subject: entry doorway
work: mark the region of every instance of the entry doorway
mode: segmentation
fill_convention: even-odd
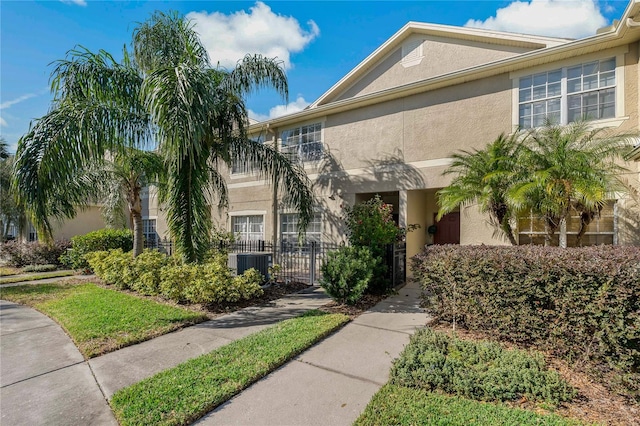
[[[436,223],[436,231],[434,235],[434,244],[438,245],[445,244],[460,244],[460,212],[452,212],[443,216],[440,221],[436,222],[436,218],[437,214],[434,214],[434,223]]]

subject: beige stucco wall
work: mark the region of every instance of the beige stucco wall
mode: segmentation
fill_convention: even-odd
[[[406,39],[409,42],[423,40],[422,47],[423,58],[419,64],[406,67],[402,65],[402,47],[398,48],[377,63],[372,65],[369,71],[360,79],[333,100],[340,100],[360,96],[398,86],[482,64],[514,56],[529,50],[524,48],[477,42],[434,36],[414,35]]]
[[[319,208],[323,213],[323,241],[340,242],[345,240],[341,206],[355,204],[357,194],[406,190],[405,223],[417,223],[425,226],[407,239],[409,256],[418,252],[424,245],[432,242],[425,229],[433,222],[433,213],[437,211],[435,192],[450,183],[451,177],[442,175],[450,155],[459,150],[481,149],[503,132],[508,133],[513,130],[513,80],[507,72],[500,75],[359,108],[311,120],[305,120],[271,129],[267,139],[271,141],[285,129],[321,121],[326,158],[317,164],[307,164],[306,170],[314,186]],[[274,222],[273,189],[250,175],[226,175],[229,186],[229,212],[265,212],[265,240],[274,239]],[[640,48],[637,43],[629,46],[624,58],[624,119],[614,131],[638,132],[638,81],[638,55]],[[503,237],[497,236],[486,215],[481,214],[476,205],[461,209],[461,244],[507,244]],[[640,239],[639,212],[626,201],[619,206],[619,242],[637,244]],[[219,213],[213,208],[213,221],[230,229],[230,220],[226,212]],[[630,165],[637,177],[639,162]],[[545,64],[548,70],[563,64]],[[610,53],[603,51],[599,56],[605,58]],[[276,217],[283,211],[277,206]],[[497,55],[512,52],[492,52]]]
[[[53,234],[54,240],[68,240],[77,235],[81,235],[93,231],[104,228],[105,224],[102,218],[99,207],[95,206],[91,206],[83,210],[80,210],[74,219],[61,222],[56,220],[53,224]]]

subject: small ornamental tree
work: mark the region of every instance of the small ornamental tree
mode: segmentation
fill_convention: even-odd
[[[356,247],[368,247],[374,259],[379,260],[373,272],[373,276],[368,287],[368,291],[374,293],[383,293],[390,287],[391,283],[387,278],[387,266],[384,261],[386,247],[402,239],[406,235],[406,230],[397,226],[392,217],[393,206],[384,202],[378,194],[375,197],[363,203],[357,204],[352,207],[344,207],[348,239],[351,246]]]

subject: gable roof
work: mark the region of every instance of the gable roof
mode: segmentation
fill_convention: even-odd
[[[347,83],[349,77],[357,79],[355,71],[366,72],[364,65],[371,64],[370,58],[377,55],[374,63],[399,45],[402,41],[397,36],[413,23],[408,24],[317,100],[304,110],[252,125],[250,130],[290,125],[303,120],[311,120],[335,113],[449,86],[557,61],[630,43],[640,39],[640,0],[630,0],[621,20],[589,37],[576,40],[548,38],[490,31],[428,24],[422,24],[425,28],[444,27],[448,29],[455,28],[459,34],[483,33],[484,36],[505,37],[510,42],[535,43],[534,38],[541,44],[546,40],[551,44],[547,47],[543,47],[511,57],[468,68],[352,98],[323,103],[329,96],[344,90],[343,84],[351,84],[351,80]],[[396,44],[392,46],[390,42],[395,36]],[[385,45],[387,50],[383,53],[379,52]]]
[[[310,109],[329,101],[353,84],[377,64],[382,59],[400,47],[403,41],[412,35],[434,36],[457,40],[478,42],[506,46],[517,47],[535,50],[567,43],[570,39],[545,37],[471,28],[414,22],[409,22],[371,54],[308,107]]]

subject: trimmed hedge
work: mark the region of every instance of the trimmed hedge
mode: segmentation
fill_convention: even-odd
[[[260,285],[264,279],[258,271],[252,268],[235,277],[227,265],[227,257],[223,254],[213,255],[205,264],[184,264],[157,251],[147,249],[134,259],[131,252],[115,250],[91,252],[85,256],[90,266],[101,279],[119,289],[130,289],[146,295],[159,295],[177,302],[202,303],[233,303],[262,295],[263,291]]]
[[[87,233],[87,234],[75,236],[71,239],[72,245],[72,249],[60,257],[60,262],[64,265],[72,269],[89,269],[89,265],[85,258],[85,254],[93,252],[120,249],[125,252],[127,252],[133,249],[133,234],[131,230],[123,229],[112,229],[106,228]]]
[[[431,246],[412,259],[415,276],[421,282],[427,307],[438,321],[454,321],[471,330],[481,330],[501,339],[546,349],[571,362],[588,361],[592,372],[605,375],[612,383],[614,389],[640,401],[640,247],[605,246],[567,249],[532,246],[507,247],[471,246]]]
[[[0,260],[4,260],[7,265],[15,267],[22,267],[26,265],[50,265],[48,264],[60,265],[59,259],[62,254],[64,254],[71,245],[70,241],[56,241],[50,245],[37,241],[24,243],[17,241],[10,241],[5,243],[0,243]]]
[[[373,276],[374,270],[381,264],[380,259],[374,258],[368,247],[349,247],[345,246],[328,253],[327,258],[321,265],[322,278],[320,280],[321,285],[330,296],[339,303],[354,304],[361,299]]]

